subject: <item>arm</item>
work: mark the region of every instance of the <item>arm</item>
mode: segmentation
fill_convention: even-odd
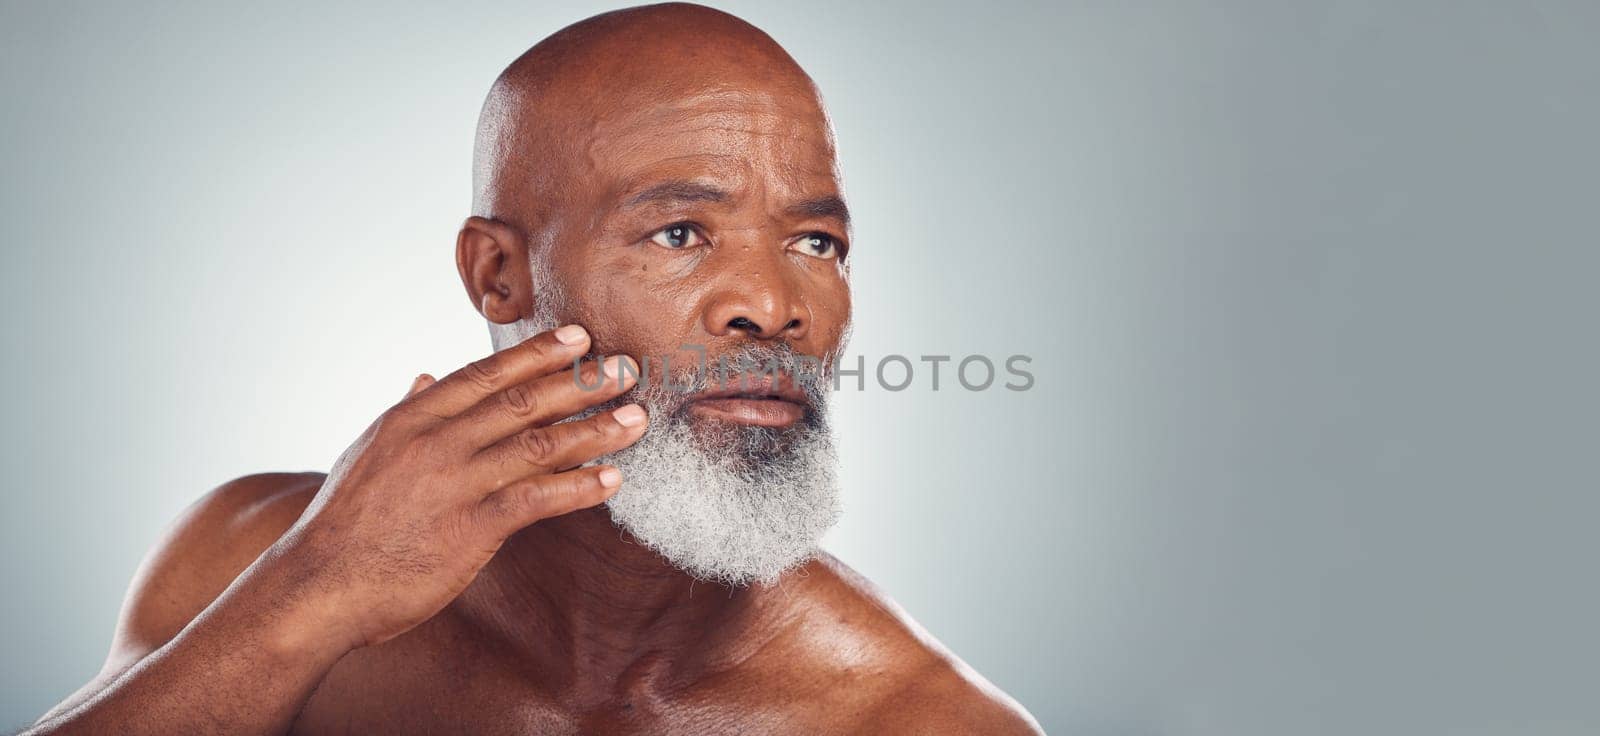
[[[146,562],[129,593],[110,655],[99,677],[46,715],[29,733],[273,733],[285,730],[319,681],[351,646],[311,624],[315,615],[281,551],[271,548],[219,593],[215,578],[238,570],[236,555],[264,531],[281,532],[286,525],[259,518],[261,509],[234,509],[235,503],[275,481],[270,475],[240,479],[212,493],[180,522]],[[238,523],[249,525],[243,544],[205,544],[205,538]],[[264,501],[269,512],[286,505],[304,506],[306,494]]]
[[[347,651],[391,639],[432,617],[464,590],[509,535],[536,521],[602,502],[618,488],[622,477],[613,467],[580,465],[633,443],[645,432],[645,414],[635,405],[570,422],[561,420],[630,389],[634,379],[612,358],[603,385],[596,380],[599,366],[587,363],[581,383],[565,368],[590,347],[586,332],[564,327],[474,363],[438,382],[420,376],[405,400],[385,413],[341,456],[325,481],[313,476],[297,490],[279,494],[243,490],[259,479],[246,479],[216,492],[183,519],[135,580],[111,654],[102,675],[44,717],[28,734],[284,733],[319,682]]]

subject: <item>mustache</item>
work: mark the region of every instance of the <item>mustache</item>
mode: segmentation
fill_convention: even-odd
[[[802,353],[786,342],[761,343],[749,342],[716,354],[695,345],[696,357],[688,360],[659,356],[639,356],[638,384],[623,395],[643,398],[659,406],[669,406],[675,411],[698,395],[739,389],[766,380],[779,381],[803,394],[808,410],[819,411],[825,406],[829,387],[827,363],[820,357]],[[604,360],[605,354],[590,352],[582,360]]]

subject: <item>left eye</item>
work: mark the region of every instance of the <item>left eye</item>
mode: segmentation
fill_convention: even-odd
[[[683,249],[703,244],[703,237],[690,225],[683,222],[668,226],[657,232],[650,239],[652,243],[670,249]]]
[[[837,259],[840,254],[840,242],[832,236],[825,233],[814,232],[805,234],[793,243],[793,248],[809,256],[826,259]]]

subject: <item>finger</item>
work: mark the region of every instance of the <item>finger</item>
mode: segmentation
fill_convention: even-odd
[[[648,424],[648,418],[644,409],[635,403],[581,420],[524,430],[480,451],[469,464],[469,474],[480,488],[494,489],[532,474],[547,474],[579,465],[632,444],[642,436]]]
[[[593,466],[551,475],[536,476],[507,486],[484,498],[476,508],[479,524],[503,538],[539,520],[594,506],[610,498],[620,486],[622,479],[620,471],[611,466]]]
[[[602,363],[588,360],[576,371],[570,369],[512,386],[485,399],[440,427],[443,434],[456,438],[476,452],[529,428],[550,425],[617,396],[637,383],[639,373],[636,362],[626,356],[611,356]]]
[[[417,376],[413,381],[405,396],[408,399],[435,383],[436,379],[428,374],[424,373]]]
[[[443,378],[423,394],[411,400],[416,409],[441,417],[454,416],[489,396],[508,387],[560,370],[587,351],[590,343],[588,333],[577,325],[570,325],[540,334],[523,342],[471,363]]]

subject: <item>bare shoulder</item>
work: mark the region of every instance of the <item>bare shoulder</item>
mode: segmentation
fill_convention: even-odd
[[[84,702],[173,638],[229,587],[233,580],[294,523],[320,487],[325,476],[319,473],[264,473],[237,478],[209,492],[180,514],[146,555],[129,586],[107,657],[98,675],[41,717],[42,721]]]
[[[119,671],[170,640],[224,591],[234,579],[295,522],[326,478],[322,473],[262,473],[237,478],[209,492],[180,514],[149,552],[133,578],[123,606],[105,671]]]
[[[828,631],[828,637],[811,637],[812,642],[825,641],[806,657],[824,668],[848,670],[849,676],[835,681],[849,682],[858,695],[866,693],[865,701],[853,716],[856,731],[863,733],[930,733],[1042,734],[1037,721],[1017,702],[946,648],[878,587],[834,557],[825,554],[805,568],[807,590],[814,605],[807,628]],[[869,678],[857,677],[863,671],[872,673]]]

